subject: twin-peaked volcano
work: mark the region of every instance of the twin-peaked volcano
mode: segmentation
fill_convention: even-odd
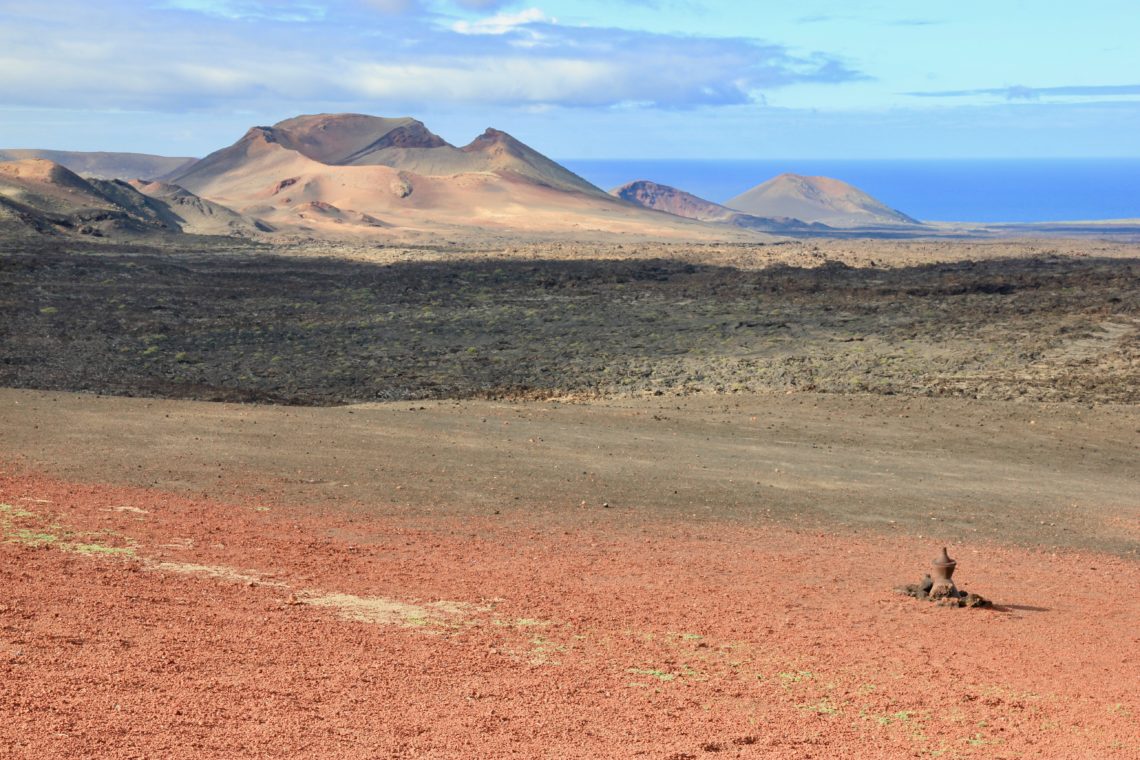
[[[392,119],[353,114],[294,117],[270,127],[254,127],[233,144],[164,179],[198,195],[285,228],[298,227],[314,232],[350,232],[355,228],[396,227],[425,230],[472,227],[518,231],[624,231],[667,234],[693,226],[691,222],[660,217],[619,202],[595,186],[503,132],[489,129],[465,147],[453,146],[412,118]]]
[[[251,163],[270,155],[279,161],[283,154],[292,154],[325,166],[352,167],[381,166],[424,176],[450,176],[472,173],[494,173],[510,175],[560,190],[603,196],[598,188],[503,132],[491,128],[462,149],[451,145],[427,129],[423,123],[411,118],[385,118],[354,114],[325,115],[294,117],[270,127],[253,127],[241,140],[170,176],[171,181],[193,191],[204,189],[223,175],[249,169]]]

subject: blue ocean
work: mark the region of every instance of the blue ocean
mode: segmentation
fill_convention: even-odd
[[[563,165],[605,190],[643,178],[679,188],[718,204],[781,173],[830,176],[852,184],[888,205],[918,219],[928,221],[1009,222],[1077,221],[1140,218],[1140,158],[1118,159],[913,160],[560,160]]]

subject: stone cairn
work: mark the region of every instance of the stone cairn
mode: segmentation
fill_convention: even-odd
[[[918,599],[934,602],[940,606],[959,607],[991,607],[991,602],[977,594],[958,589],[952,581],[952,576],[956,568],[957,562],[949,557],[947,549],[943,548],[940,557],[932,563],[932,573],[925,575],[920,583],[907,585],[897,588],[899,592]]]

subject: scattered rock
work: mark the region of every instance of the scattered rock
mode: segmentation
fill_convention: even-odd
[[[986,607],[993,606],[991,602],[980,595],[959,590],[951,594],[935,595],[930,594],[933,583],[928,575],[919,583],[895,587],[897,592],[920,600],[933,602],[939,606],[952,607]]]
[[[413,187],[410,181],[402,174],[392,179],[390,186],[390,190],[395,197],[402,199],[411,195],[413,191]]]

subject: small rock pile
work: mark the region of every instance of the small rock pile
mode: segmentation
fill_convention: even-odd
[[[957,589],[951,579],[957,563],[948,556],[947,550],[943,547],[941,557],[932,563],[934,575],[926,574],[919,584],[909,584],[896,588],[899,592],[918,599],[932,601],[940,606],[957,607],[991,607],[991,602],[978,594],[970,593]]]
[[[960,590],[954,589],[949,593],[943,593],[932,594],[934,583],[932,577],[928,574],[923,577],[922,582],[898,587],[896,591],[921,600],[932,601],[940,606],[959,607],[987,607],[993,605],[990,601],[979,595]]]

